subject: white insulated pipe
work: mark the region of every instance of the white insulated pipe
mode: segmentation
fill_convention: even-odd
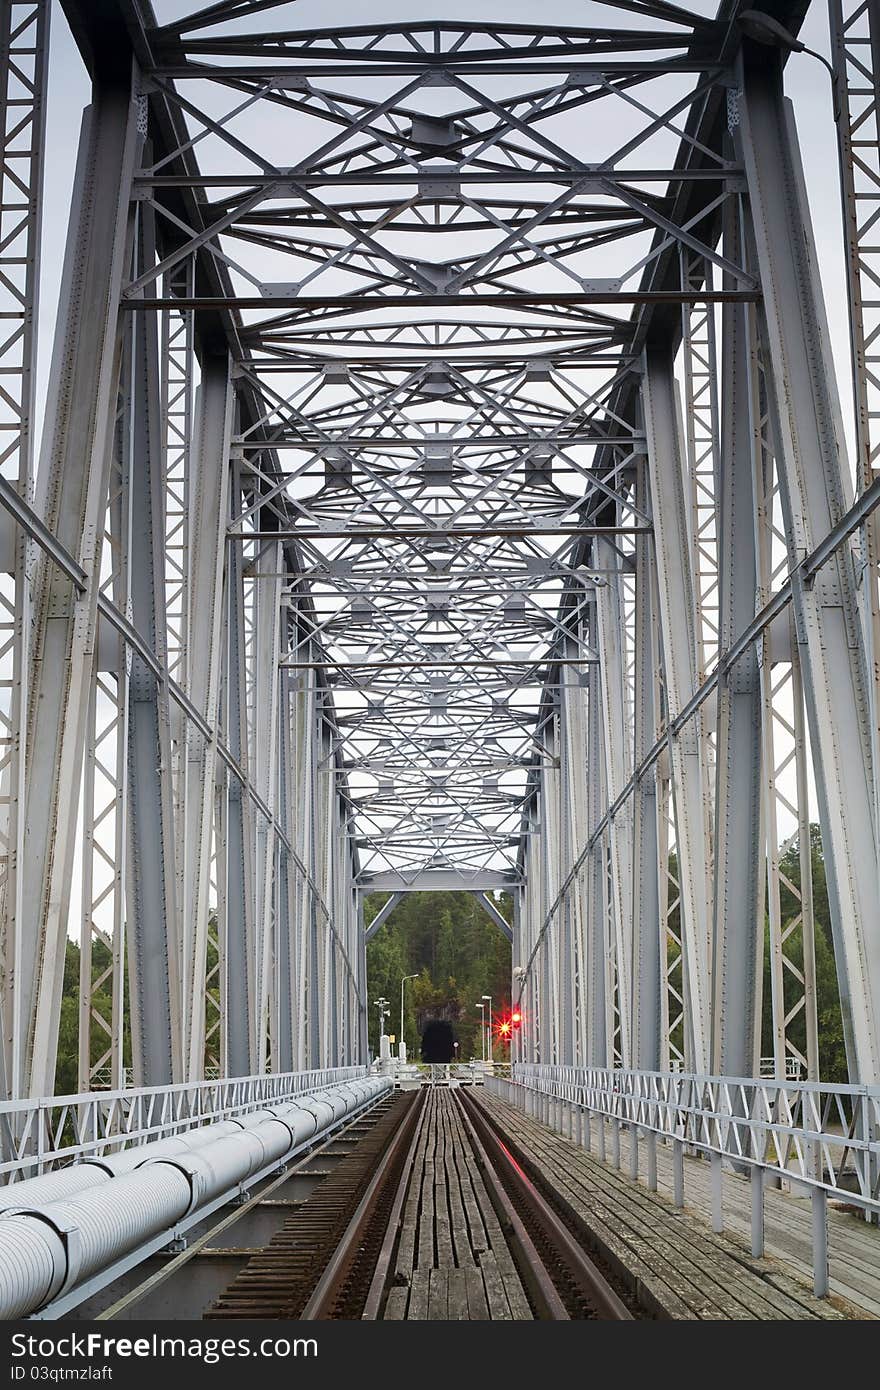
[[[216,1198],[233,1189],[391,1087],[389,1078],[366,1077],[168,1138],[136,1146],[114,1155],[91,1158],[72,1166],[0,1189],[0,1319],[18,1318],[39,1309]]]

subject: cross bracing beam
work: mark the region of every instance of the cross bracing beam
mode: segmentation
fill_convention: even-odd
[[[875,841],[873,823],[829,793],[842,776],[819,714],[811,623],[833,624],[819,600],[836,565],[855,671],[863,627],[849,621],[848,538],[869,523],[877,498],[867,477],[856,505],[813,515],[802,537],[790,487],[800,463],[779,425],[782,310],[771,311],[755,142],[746,139],[734,5],[705,20],[662,5],[628,5],[627,28],[428,22],[271,31],[273,5],[222,3],[161,28],[140,0],[64,1],[102,102],[129,90],[135,144],[117,217],[126,234],[110,275],[104,233],[74,231],[71,254],[87,253],[120,348],[92,396],[101,406],[87,428],[93,481],[86,547],[18,489],[3,492],[19,538],[85,624],[70,624],[71,661],[24,662],[58,708],[59,670],[78,672],[57,773],[38,753],[26,778],[28,806],[86,797],[82,1081],[106,1063],[120,1080],[125,962],[135,1017],[161,995],[161,1024],[133,1058],[141,1080],[347,1062],[363,1050],[365,974],[358,894],[441,886],[514,892],[517,977],[535,1026],[527,1045],[534,1060],[656,1067],[676,1058],[755,1071],[760,918],[765,873],[774,965],[771,1006],[779,1067],[792,1055],[792,1018],[807,1017],[806,1071],[817,1067],[808,942],[800,978],[789,939],[813,923],[806,880],[801,926],[780,921],[777,829],[806,838],[810,765],[820,788],[854,1076],[874,1075],[873,956],[845,847]],[[29,928],[41,953],[40,1089],[49,1082],[65,910]],[[27,890],[78,857],[76,826],[49,818],[24,861]],[[763,488],[730,481],[728,457],[744,434],[759,439]],[[26,1031],[6,1022],[7,1057],[21,1057]],[[149,500],[148,542],[134,545],[131,528]],[[756,537],[752,601],[741,545]],[[801,5],[767,6],[796,31]],[[739,855],[748,859],[748,894],[734,895]],[[33,629],[54,634],[64,603]],[[687,418],[678,424],[675,378],[682,380]],[[786,635],[790,608],[799,616],[798,647]],[[94,1005],[112,983],[112,1014]],[[228,363],[220,409],[217,362]],[[805,222],[801,192],[787,215]]]

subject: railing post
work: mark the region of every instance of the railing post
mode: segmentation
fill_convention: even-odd
[[[823,1298],[829,1294],[829,1261],[827,1219],[827,1195],[824,1188],[816,1186],[812,1191],[811,1201],[812,1205],[813,1286],[816,1297]]]
[[[584,1107],[582,1115],[582,1143],[584,1148],[587,1152],[591,1152],[592,1146],[592,1119],[591,1112],[588,1107]]]
[[[751,1252],[754,1257],[761,1258],[764,1254],[764,1168],[757,1164],[753,1164],[751,1171]]]
[[[680,1209],[684,1207],[684,1145],[682,1139],[675,1137],[672,1142],[673,1194],[674,1206]]]
[[[651,1129],[646,1132],[647,1156],[647,1186],[650,1191],[657,1192],[657,1136],[655,1131]]]
[[[720,1152],[712,1151],[710,1158],[710,1174],[712,1221],[713,1232],[720,1233],[724,1231],[723,1210],[722,1169],[722,1158]]]
[[[619,1171],[621,1166],[620,1143],[620,1124],[619,1119],[615,1116],[612,1121],[612,1156],[615,1169]]]
[[[639,1129],[637,1125],[633,1123],[630,1127],[631,1140],[630,1145],[630,1177],[633,1182],[638,1182],[639,1174]]]
[[[598,1115],[599,1129],[598,1127],[599,1149],[599,1156],[602,1162],[606,1162],[606,1135],[605,1118],[604,1113],[600,1111]]]

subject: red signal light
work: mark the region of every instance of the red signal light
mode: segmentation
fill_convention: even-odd
[[[500,1034],[505,1037],[509,1036],[511,1032],[511,1021],[506,1019],[500,1023],[499,1030]]]
[[[522,1021],[522,1015],[520,1011],[514,1010],[511,1015],[510,1022],[513,1028],[520,1028]]]

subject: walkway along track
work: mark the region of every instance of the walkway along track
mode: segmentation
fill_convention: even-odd
[[[366,1138],[238,1275],[207,1315],[222,1318],[533,1320],[624,1319],[633,1316],[588,1255],[584,1252],[490,1126],[480,1108],[456,1089],[437,1088],[397,1095]]]

